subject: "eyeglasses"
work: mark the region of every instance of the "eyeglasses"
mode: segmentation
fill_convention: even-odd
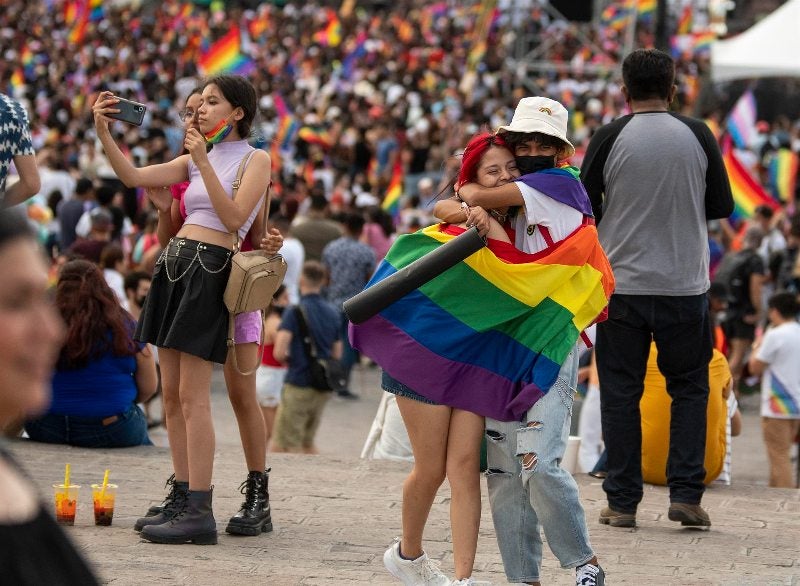
[[[185,121],[193,119],[195,117],[196,113],[194,110],[190,109],[183,109],[179,111],[179,116],[182,121]]]

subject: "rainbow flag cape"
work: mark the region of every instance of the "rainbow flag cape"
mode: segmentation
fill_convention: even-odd
[[[241,34],[238,26],[233,26],[225,35],[209,46],[208,50],[203,52],[198,63],[205,76],[220,73],[232,73],[242,75],[247,75],[255,69],[255,63],[247,56],[241,53]]]
[[[539,253],[526,255],[507,243],[490,241],[491,248],[482,249],[359,325],[350,324],[350,340],[354,347],[376,361],[388,374],[433,401],[504,421],[518,421],[535,402],[550,390],[562,365],[583,330],[603,313],[614,286],[613,274],[593,224],[588,221],[565,239]],[[444,224],[438,224],[398,238],[366,287],[382,280],[454,238],[462,229]],[[576,179],[561,177],[561,186],[568,180],[580,186],[588,207],[588,199]],[[557,182],[551,175],[547,181]]]
[[[779,201],[786,202],[794,201],[795,197],[798,168],[798,155],[791,150],[786,148],[781,148],[773,157],[769,164],[769,171],[770,183],[773,193]]]
[[[774,200],[752,176],[736,156],[728,141],[722,148],[723,159],[728,175],[734,200],[735,207],[730,219],[739,220],[752,217],[757,206],[766,205],[775,210],[780,209],[780,204]]]

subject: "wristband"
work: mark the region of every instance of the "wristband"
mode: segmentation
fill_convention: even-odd
[[[461,203],[461,207],[464,211],[465,213],[465,218],[466,220],[469,216],[470,207],[469,206],[466,202],[462,201]]]

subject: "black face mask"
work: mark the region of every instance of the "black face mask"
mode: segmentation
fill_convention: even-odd
[[[515,158],[518,170],[520,171],[521,175],[525,175],[548,169],[551,169],[555,167],[555,156],[540,156],[519,156]]]

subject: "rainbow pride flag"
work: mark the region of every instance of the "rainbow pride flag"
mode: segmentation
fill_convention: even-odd
[[[314,35],[314,40],[322,45],[329,47],[336,47],[342,42],[342,31],[341,22],[336,12],[333,9],[327,8],[327,21],[325,27]]]
[[[623,30],[628,24],[632,11],[630,7],[625,3],[612,3],[605,8],[601,14],[601,24],[603,27],[618,31]]]
[[[613,274],[592,222],[587,222],[562,241],[536,254],[525,254],[505,242],[490,241],[491,248],[482,249],[359,325],[350,324],[350,340],[354,347],[376,361],[391,376],[433,401],[504,421],[518,421],[535,402],[550,390],[562,365],[583,330],[603,313],[614,287]],[[414,233],[398,237],[367,287],[399,271],[417,259],[453,239],[462,229],[439,223]]]
[[[685,35],[690,33],[691,31],[693,19],[692,16],[693,7],[690,3],[683,8],[677,24],[676,34],[681,35]]]
[[[331,147],[333,143],[333,140],[328,130],[313,126],[302,126],[297,133],[299,138],[311,144],[316,144],[321,147],[326,149]]]
[[[702,31],[691,34],[692,41],[691,46],[693,55],[696,55],[709,52],[712,44],[717,40],[717,35],[712,31]]]
[[[390,181],[384,198],[381,205],[382,209],[390,213],[395,220],[400,216],[400,201],[403,195],[404,189],[404,176],[402,164],[399,158],[395,163]]]
[[[84,0],[76,0],[66,3],[64,8],[65,24],[69,24],[69,32],[67,36],[69,43],[78,44],[82,42],[88,28],[89,18],[90,15],[88,2]]]
[[[734,200],[735,207],[730,219],[739,220],[752,217],[757,206],[766,205],[775,210],[780,209],[780,204],[774,200],[752,176],[736,156],[729,143],[723,146],[723,159],[729,179]]]
[[[219,73],[230,73],[242,75],[247,75],[255,69],[255,63],[247,56],[241,53],[241,35],[238,26],[234,26],[222,37],[208,47],[201,56],[198,63],[204,75],[211,75]]]
[[[657,8],[657,0],[638,0],[637,5],[638,19],[648,22],[654,18]]]
[[[345,80],[349,80],[351,78],[358,60],[365,56],[367,53],[366,47],[367,35],[366,31],[360,31],[355,39],[355,43],[351,50],[346,53],[342,61],[342,76]]]
[[[13,72],[9,79],[11,87],[14,89],[18,89],[24,87],[25,83],[25,79],[22,68],[16,67]]]
[[[97,22],[103,19],[105,15],[103,0],[89,0],[89,20],[92,22]]]
[[[791,150],[786,148],[781,148],[773,157],[769,164],[769,169],[770,185],[776,198],[783,202],[795,201],[796,185],[798,170],[798,155]]]

